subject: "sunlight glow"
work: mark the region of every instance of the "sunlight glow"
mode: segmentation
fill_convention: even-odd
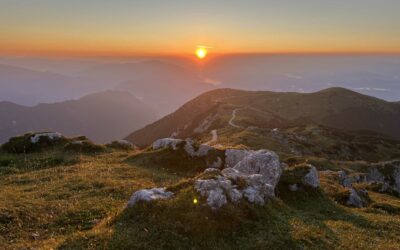
[[[202,47],[198,47],[195,53],[197,57],[197,58],[202,59],[203,59],[207,56],[208,50],[207,52],[206,48]]]

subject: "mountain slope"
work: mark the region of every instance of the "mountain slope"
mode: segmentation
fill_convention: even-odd
[[[158,60],[147,60],[143,61],[114,64],[106,64],[94,67],[88,70],[81,72],[79,76],[84,76],[96,80],[104,80],[113,81],[117,84],[116,88],[119,90],[128,91],[145,102],[154,105],[159,113],[164,115],[177,109],[179,106],[205,91],[210,90],[213,86],[205,82],[196,70],[169,62]]]
[[[18,105],[8,102],[0,102],[0,135],[0,142],[3,142],[10,137],[32,131],[55,131],[60,132],[66,135],[85,135],[94,140],[100,142],[107,142],[114,139],[119,139],[125,136],[131,131],[132,127],[139,128],[156,119],[155,112],[140,101],[128,93],[117,91],[107,91],[85,96],[80,99],[51,104],[42,104],[32,107],[27,107]]]
[[[296,93],[283,93],[263,91],[244,91],[229,89],[220,89],[206,93],[183,105],[179,110],[144,128],[131,134],[126,138],[139,145],[146,145],[158,138],[174,135],[181,138],[190,137],[201,137],[208,134],[212,130],[230,129],[225,136],[231,136],[248,128],[254,128],[270,130],[274,128],[286,128],[309,125],[320,125],[349,131],[364,130],[379,133],[399,139],[400,135],[400,106],[372,97],[363,95],[346,89],[338,88],[332,88],[310,94]]]
[[[0,64],[0,101],[7,101],[16,103],[22,105],[36,105],[40,103],[58,102],[81,97],[87,94],[104,90],[108,88],[111,85],[101,80],[96,80],[96,81],[81,77],[73,77],[55,73],[38,71],[13,66]]]

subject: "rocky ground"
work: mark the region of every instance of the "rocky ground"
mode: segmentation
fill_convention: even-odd
[[[266,149],[252,149],[245,147],[211,146],[188,139],[184,140],[172,138],[159,139],[147,148],[139,150],[126,141],[117,141],[107,145],[97,145],[83,137],[67,138],[55,133],[39,133],[15,138],[3,145],[0,156],[0,248],[7,249],[209,249],[400,249],[400,161],[384,161],[377,163],[362,161],[334,161],[322,158],[283,154]]]

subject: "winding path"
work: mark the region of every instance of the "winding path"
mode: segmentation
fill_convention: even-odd
[[[233,110],[231,119],[229,121],[229,125],[236,128],[243,128],[243,127],[238,125],[234,123],[234,119],[236,118],[236,114],[239,109],[240,111],[239,107],[238,109],[235,109]]]

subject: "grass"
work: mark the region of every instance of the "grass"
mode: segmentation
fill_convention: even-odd
[[[204,205],[204,200],[195,193],[191,184],[191,176],[199,172],[197,167],[205,163],[190,160],[172,155],[167,151],[138,151],[110,150],[100,154],[82,154],[55,149],[47,152],[19,155],[0,153],[1,172],[0,183],[0,249],[26,249],[30,248],[43,249],[395,249],[400,247],[400,199],[371,191],[370,195],[374,203],[368,208],[363,209],[347,208],[337,203],[328,195],[329,179],[321,178],[323,189],[314,190],[305,188],[295,193],[288,191],[285,186],[280,186],[277,191],[278,197],[263,207],[242,202],[238,206],[228,205],[217,211],[213,211]],[[126,203],[133,192],[142,188],[160,187],[167,186],[176,193],[173,199],[147,204],[141,203],[132,208],[126,209]],[[193,173],[178,172],[192,168]],[[193,203],[194,198],[199,200],[198,204]]]

